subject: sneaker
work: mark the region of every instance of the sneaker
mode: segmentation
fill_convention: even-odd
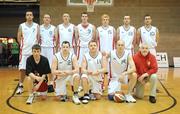
[[[136,101],[133,97],[132,95],[128,94],[124,96],[126,97],[125,98],[126,102],[131,103],[136,103]]]
[[[89,95],[87,94],[83,96],[82,99],[82,103],[84,104],[88,104],[88,103],[90,99]]]
[[[83,91],[83,87],[81,86],[78,87],[78,92],[79,92]]]
[[[92,92],[90,95],[89,93],[90,100],[96,100],[96,98]]]
[[[60,101],[64,102],[68,101],[67,95],[62,95],[64,96],[60,96]]]
[[[149,101],[152,103],[156,103],[156,98],[153,96],[149,96]]]
[[[22,94],[23,92],[23,86],[21,85],[22,86],[18,86],[16,93],[17,94]]]
[[[74,94],[72,97],[73,102],[77,105],[80,105],[81,103],[77,94]]]
[[[30,94],[26,102],[26,104],[32,104],[34,97],[35,97],[34,94]]]

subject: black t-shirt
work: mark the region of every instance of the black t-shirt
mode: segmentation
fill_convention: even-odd
[[[40,60],[38,64],[36,63],[35,62],[35,61],[32,55],[28,57],[26,63],[26,73],[27,77],[30,73],[34,73],[36,76],[38,72],[39,76],[42,76],[43,74],[47,74],[51,73],[51,71],[49,63],[47,58],[41,55]]]

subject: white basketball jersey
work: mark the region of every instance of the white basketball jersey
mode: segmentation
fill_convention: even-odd
[[[119,58],[117,55],[117,54],[116,50],[112,50],[114,51],[111,51],[110,56],[110,68],[111,66],[110,70],[111,74],[110,75],[112,76],[110,76],[112,80],[115,79],[115,80],[119,78],[119,77],[123,72],[127,70],[128,66],[128,56],[129,56],[128,52],[124,51],[123,55]]]
[[[50,24],[47,28],[43,25],[41,25],[40,28],[40,32],[41,46],[44,47],[54,47],[55,32],[55,26],[51,25]]]
[[[128,49],[132,49],[133,47],[133,42],[135,34],[135,32],[134,34],[135,28],[133,26],[129,26],[131,27],[127,30],[122,26],[120,26],[119,29],[119,33],[120,39],[124,41],[125,43],[125,48]]]
[[[93,35],[93,25],[89,23],[87,27],[86,28],[84,27],[80,24],[77,26],[79,34],[80,46],[82,47],[86,47],[87,49],[89,41],[92,39]]]
[[[157,28],[153,26],[150,27],[152,28],[148,31],[143,25],[140,29],[141,35],[141,42],[139,43],[144,43],[148,44],[150,48],[155,48],[157,46],[156,37]]]
[[[107,27],[109,28],[104,28],[101,26],[97,28],[97,30],[99,34],[98,38],[99,44],[99,50],[102,51],[109,52],[114,49],[114,34],[115,36],[114,29],[115,31],[114,27],[110,26]]]
[[[75,35],[74,30],[75,25],[70,23],[69,26],[65,27],[64,24],[63,24],[58,25],[57,29],[58,28],[59,41],[60,47],[62,43],[64,41],[68,41],[70,43],[70,47],[72,47],[75,40],[75,38],[74,33]]]
[[[92,56],[88,53],[90,52],[86,53],[85,52],[85,56],[84,54],[87,64],[87,70],[93,71],[97,71],[97,70],[102,68],[102,55],[99,51],[98,54],[95,58],[91,57]],[[101,76],[92,77],[95,78],[97,80],[101,81],[102,80],[102,76],[100,75]]]
[[[73,68],[73,60],[74,54],[70,52],[68,58],[65,60],[62,56],[61,52],[59,52],[55,54],[56,57],[58,61],[58,68],[57,69],[62,71],[67,70],[72,70]]]
[[[37,43],[38,43],[37,35],[38,33],[38,26],[39,26],[38,24],[33,22],[32,25],[33,26],[28,26],[25,22],[21,24],[20,25],[20,26],[22,30],[22,35],[21,44],[20,48],[22,49],[22,55],[31,55],[32,51],[32,46]]]

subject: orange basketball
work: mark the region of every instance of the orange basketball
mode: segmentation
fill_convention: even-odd
[[[125,98],[124,93],[120,92],[121,93],[115,93],[113,98],[114,100],[114,102],[119,103],[121,103],[125,101]]]

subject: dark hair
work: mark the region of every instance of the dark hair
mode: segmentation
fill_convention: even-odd
[[[29,9],[28,10],[27,8],[26,13],[28,12],[32,12],[33,15],[33,10]]]
[[[64,44],[68,44],[70,48],[70,43],[67,41],[63,41],[61,45],[62,46]]]
[[[88,14],[87,15],[89,14],[87,12],[83,12],[82,11],[81,16],[84,14]]]
[[[32,48],[33,51],[33,49],[37,50],[41,50],[41,46],[38,44],[34,44]]]
[[[144,20],[145,18],[145,17],[149,16],[152,17],[148,14],[144,15]]]

